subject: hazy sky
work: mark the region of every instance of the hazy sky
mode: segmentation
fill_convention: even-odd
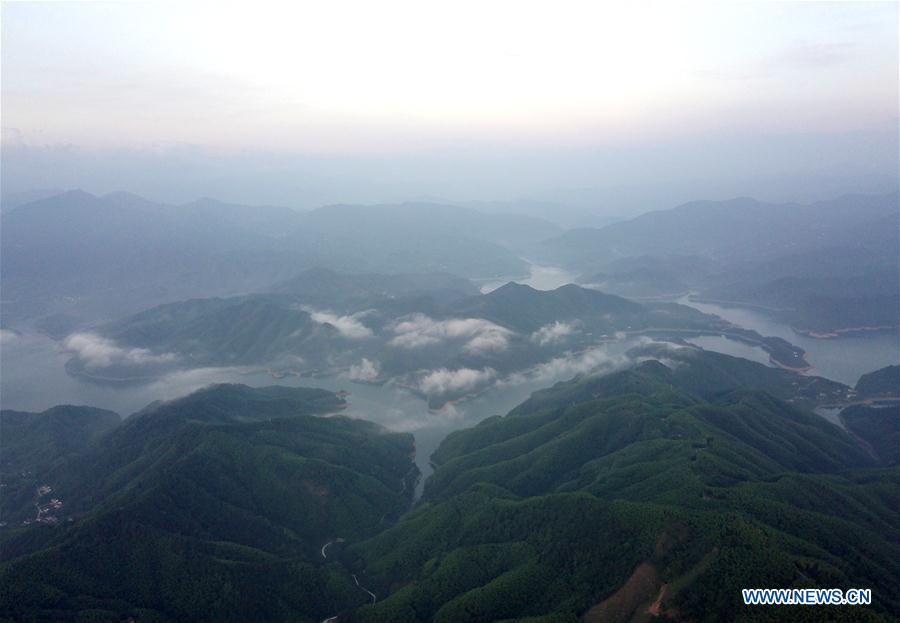
[[[519,2],[450,2],[190,3],[3,3],[2,10],[2,110],[5,186],[18,190],[38,185],[84,186],[101,192],[123,186],[169,199],[201,194],[286,203],[340,199],[340,187],[351,201],[423,194],[488,198],[540,193],[542,189],[672,183],[676,180],[768,179],[797,173],[820,175],[835,169],[883,178],[896,166],[898,115],[897,3],[821,3]]]

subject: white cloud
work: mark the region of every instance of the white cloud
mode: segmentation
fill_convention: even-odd
[[[507,334],[493,331],[489,331],[474,337],[465,344],[463,350],[469,354],[480,355],[489,352],[502,352],[507,348],[508,342]]]
[[[168,363],[176,360],[177,356],[172,353],[154,354],[149,349],[141,348],[127,348],[118,346],[113,340],[91,333],[75,333],[68,336],[63,343],[64,350],[75,355],[87,368],[101,368],[113,365],[147,365]]]
[[[347,379],[354,380],[371,382],[377,379],[380,372],[380,365],[378,361],[373,361],[363,357],[358,364],[351,365],[348,371],[345,375]]]
[[[467,391],[482,385],[496,377],[496,371],[490,367],[480,370],[465,368],[453,370],[441,368],[426,373],[419,381],[418,386],[421,391],[428,395],[439,395]]]
[[[443,320],[436,320],[418,312],[405,320],[397,322],[393,327],[395,337],[390,340],[389,344],[396,347],[411,349],[438,344],[450,340],[463,339],[467,341],[462,349],[471,354],[481,354],[486,352],[506,350],[508,339],[512,332],[487,320],[474,318]]]
[[[541,346],[555,344],[578,331],[574,324],[555,321],[554,323],[543,326],[532,334],[531,339]]]
[[[313,321],[322,324],[329,324],[335,327],[342,336],[353,339],[358,339],[373,336],[373,331],[360,322],[358,318],[367,312],[345,316],[341,316],[328,312],[319,312],[308,309],[306,309]]]
[[[602,346],[576,354],[569,353],[537,365],[523,372],[511,374],[503,380],[503,383],[516,384],[538,381],[552,381],[568,379],[576,375],[590,372],[595,373],[607,373],[615,369],[623,368],[634,363],[632,359],[625,355],[612,355]]]

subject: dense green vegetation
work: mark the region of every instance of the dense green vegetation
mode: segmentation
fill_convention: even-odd
[[[883,406],[853,405],[841,411],[839,417],[849,431],[863,441],[880,460],[889,465],[895,465],[900,463],[900,404],[895,403]]]
[[[856,384],[855,389],[859,398],[875,398],[889,396],[896,396],[900,395],[900,365],[893,365],[862,375]]]
[[[128,615],[140,621],[227,620],[313,621],[367,600],[343,568],[320,555],[322,544],[339,537],[355,540],[372,533],[407,509],[417,472],[412,462],[413,443],[410,435],[389,433],[374,424],[341,416],[320,417],[343,406],[340,398],[327,391],[278,387],[257,389],[218,385],[173,402],[151,405],[96,441],[86,453],[43,476],[63,502],[59,525],[18,528],[5,535],[0,600],[0,616],[13,620],[120,620]]]
[[[373,586],[391,596],[354,612],[352,621],[487,621],[521,619],[551,621],[649,620],[649,610],[672,620],[890,620],[900,612],[900,522],[896,501],[899,472],[873,467],[876,461],[836,426],[756,389],[704,391],[702,367],[689,376],[685,362],[672,369],[654,361],[599,379],[574,380],[538,394],[505,417],[490,418],[474,428],[450,434],[432,459],[438,467],[426,486],[424,502],[397,525],[351,549]],[[877,603],[870,609],[833,608],[777,609],[743,607],[739,588],[755,586],[802,587],[871,587]]]
[[[97,381],[145,381],[177,367],[251,365],[265,365],[280,374],[328,375],[343,374],[357,381],[384,382],[392,379],[418,391],[422,376],[439,369],[489,371],[484,378],[496,379],[608,341],[641,334],[667,339],[717,334],[761,347],[779,364],[800,369],[807,367],[803,351],[780,338],[763,336],[686,306],[669,303],[640,303],[571,284],[547,292],[511,282],[487,294],[471,294],[472,284],[443,274],[429,284],[425,278],[408,275],[344,275],[317,268],[277,287],[277,292],[226,298],[197,299],[162,305],[97,328],[96,333],[76,336],[83,341],[109,340],[125,354],[136,348],[141,356],[113,358],[99,362],[91,359],[92,350],[73,347],[69,371]],[[484,386],[442,392],[422,391],[435,407]],[[370,372],[362,379],[357,371],[365,358]]]
[[[91,407],[60,405],[39,413],[4,410],[0,411],[0,480],[3,486],[1,503],[3,524],[12,525],[36,518],[40,506],[46,506],[52,498],[50,494],[38,497],[37,490],[44,484],[43,477],[89,449],[100,436],[118,426],[122,418],[114,412]],[[55,517],[55,510],[40,514],[43,517]]]
[[[852,389],[842,384],[822,377],[804,375],[688,345],[682,346],[666,343],[653,343],[628,352],[632,359],[646,359],[668,362],[671,366],[653,365],[634,370],[632,375],[591,376],[573,379],[533,393],[530,398],[514,409],[511,413],[530,411],[550,405],[580,402],[598,395],[612,384],[614,393],[621,393],[630,387],[634,375],[646,374],[653,370],[679,388],[702,397],[713,397],[721,393],[741,389],[762,390],[789,403],[811,408],[816,405],[841,403],[847,400]]]
[[[629,353],[640,364],[608,375],[578,377],[538,392],[507,414],[450,434],[431,458],[436,468],[419,503],[409,511],[416,477],[412,437],[332,413],[345,406],[341,397],[325,390],[218,385],[170,402],[153,404],[116,426],[82,426],[86,436],[61,461],[32,461],[45,434],[19,435],[16,470],[28,460],[62,503],[54,512],[59,521],[10,525],[2,530],[0,617],[6,620],[182,621],[320,621],[338,614],[343,622],[418,621],[741,621],[801,620],[888,621],[900,616],[900,470],[890,452],[898,438],[896,410],[851,407],[841,414],[850,434],[806,409],[822,401],[846,399],[847,386],[689,347],[650,345]],[[869,607],[744,607],[741,587],[871,587],[875,603]],[[41,421],[41,415],[12,413],[15,422]]]

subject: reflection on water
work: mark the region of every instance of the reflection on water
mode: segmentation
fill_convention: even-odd
[[[745,328],[755,330],[763,335],[781,337],[807,351],[807,359],[814,367],[808,372],[854,386],[861,375],[886,366],[900,363],[900,336],[896,333],[876,333],[830,339],[815,339],[795,333],[791,327],[759,312],[746,309],[723,307],[718,305],[691,301],[685,296],[677,301],[707,313],[712,313]]]

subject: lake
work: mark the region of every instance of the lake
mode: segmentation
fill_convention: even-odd
[[[578,371],[580,361],[592,366],[598,362],[611,370],[624,362],[623,354],[639,342],[638,338],[599,346],[572,359],[572,365],[546,366],[533,377],[515,376],[460,404],[450,405],[438,411],[429,411],[425,401],[402,388],[390,385],[379,386],[356,383],[340,377],[322,378],[288,377],[277,379],[256,367],[203,368],[173,372],[149,383],[129,385],[101,385],[71,376],[63,369],[68,356],[61,351],[57,342],[42,334],[24,333],[5,340],[0,351],[0,403],[4,409],[40,411],[59,404],[88,405],[112,410],[126,417],[156,400],[168,400],[182,396],[213,383],[240,383],[255,387],[273,385],[302,386],[349,392],[347,415],[377,422],[393,430],[413,433],[416,439],[417,453],[416,462],[423,474],[420,487],[431,470],[428,458],[449,432],[474,425],[489,416],[504,414],[527,398],[532,392],[570,378]]]
[[[715,314],[742,327],[755,330],[763,335],[781,337],[805,350],[807,359],[813,367],[808,374],[822,376],[853,386],[861,375],[886,366],[900,363],[900,336],[896,333],[875,333],[829,339],[817,339],[798,334],[788,325],[777,321],[763,313],[742,308],[723,307],[719,305],[695,302],[686,296],[676,301],[707,313]]]

